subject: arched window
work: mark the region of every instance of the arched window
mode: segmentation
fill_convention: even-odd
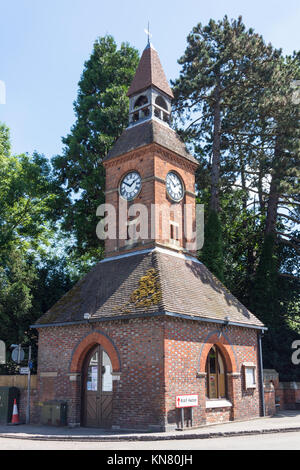
[[[225,382],[226,373],[225,362],[219,349],[215,346],[213,346],[210,351],[207,358],[206,367],[207,379],[206,386],[206,390],[207,398],[212,399],[226,398],[226,380]]]
[[[160,96],[158,96],[155,101],[155,105],[156,104],[162,108],[166,110],[168,110],[167,105],[164,99]]]
[[[146,96],[145,95],[141,95],[135,102],[134,107],[135,109],[147,104],[148,102],[148,100]]]

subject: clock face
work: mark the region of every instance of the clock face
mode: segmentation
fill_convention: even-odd
[[[177,174],[173,172],[169,172],[167,175],[166,180],[166,186],[167,192],[170,198],[176,202],[178,202],[183,199],[184,194],[184,190],[182,182],[180,178]]]
[[[124,199],[129,201],[130,200],[134,199],[139,193],[141,189],[141,177],[138,172],[134,171],[133,171],[129,173],[122,179],[120,186],[120,194]]]

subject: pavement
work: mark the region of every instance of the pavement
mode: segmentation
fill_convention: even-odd
[[[159,432],[126,432],[80,427],[76,428],[43,426],[33,425],[0,425],[0,438],[26,439],[33,440],[62,441],[98,442],[129,441],[150,441],[173,440],[196,439],[205,439],[221,437],[241,436],[280,433],[300,431],[300,410],[294,410],[292,411],[279,411],[275,416],[258,418],[245,421],[238,421],[221,424],[209,425],[197,428],[188,428],[183,431]]]

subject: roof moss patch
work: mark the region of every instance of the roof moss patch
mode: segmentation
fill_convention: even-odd
[[[139,282],[139,286],[131,295],[130,301],[137,307],[144,307],[146,308],[150,306],[159,304],[162,299],[162,293],[157,270],[153,268],[147,271],[145,275],[140,278]]]
[[[130,300],[120,307],[115,307],[115,310],[117,310],[124,314],[133,312],[133,310],[143,308],[145,310],[154,305],[158,305],[162,299],[162,292],[159,280],[159,275],[155,268],[152,268],[147,270],[145,274],[139,279],[138,284],[138,288],[133,291],[130,296]]]

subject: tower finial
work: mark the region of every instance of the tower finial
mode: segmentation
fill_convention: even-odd
[[[144,30],[148,37],[148,46],[150,46],[150,39],[152,36],[152,34],[150,32],[150,24],[148,20],[148,29],[146,29]]]

